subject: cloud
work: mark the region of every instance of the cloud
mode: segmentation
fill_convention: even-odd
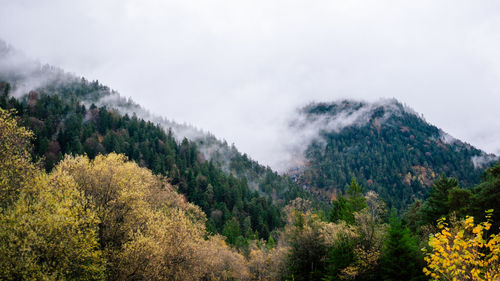
[[[21,52],[10,46],[4,41],[0,40],[0,77],[6,78],[14,84],[12,91],[12,95],[18,97],[28,93],[29,91],[50,83],[64,83],[69,80],[75,79],[76,77],[63,71],[59,68],[47,65],[43,65],[37,61],[29,58]]]
[[[312,103],[296,110],[295,114],[291,115],[288,124],[286,132],[283,136],[281,142],[284,149],[280,151],[281,155],[277,153],[273,154],[275,158],[282,161],[274,164],[281,172],[301,166],[305,160],[304,156],[306,150],[311,143],[316,143],[322,145],[327,145],[322,137],[323,133],[339,132],[345,128],[354,126],[359,127],[366,125],[372,119],[373,115],[376,110],[383,110],[383,115],[378,117],[378,122],[383,123],[390,117],[394,115],[398,116],[405,112],[419,116],[414,110],[407,106],[400,103],[394,99],[380,99],[373,102],[349,100],[336,101],[327,103]],[[322,112],[316,112],[317,109],[322,109]]]
[[[440,140],[445,143],[448,144],[453,144],[458,142],[459,140],[447,133],[443,131],[440,131]]]
[[[474,156],[471,159],[475,168],[483,168],[488,165],[492,165],[491,164],[499,159],[499,157],[491,154],[482,154],[484,155]]]
[[[366,0],[272,1],[135,0],[81,1],[53,0],[0,0],[0,37],[31,56],[92,80],[97,79],[159,115],[182,123],[193,124],[233,143],[242,151],[263,163],[275,166],[283,152],[283,128],[295,109],[313,101],[328,101],[349,98],[375,101],[382,97],[395,97],[425,115],[426,120],[458,138],[490,152],[500,152],[500,125],[497,106],[500,102],[500,2],[493,0],[467,1],[463,0],[423,1]]]

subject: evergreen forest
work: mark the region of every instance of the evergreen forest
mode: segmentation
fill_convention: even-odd
[[[212,136],[194,140],[177,138],[173,130],[98,102],[113,92],[96,81],[72,78],[69,82],[48,84],[16,97],[12,95],[17,86],[15,80],[3,78],[0,86],[0,280],[500,280],[500,162],[492,162],[482,167],[476,167],[470,158],[484,156],[482,151],[460,141],[448,143],[441,138],[442,132],[396,102],[389,107],[375,107],[362,116],[367,121],[337,130],[321,130],[321,139],[314,140],[306,149],[304,167],[288,174],[279,174]],[[304,108],[303,112],[312,123],[320,117],[335,118],[341,111],[352,115],[366,104],[351,102],[336,104],[314,104]],[[218,146],[209,156],[202,151],[207,147]]]

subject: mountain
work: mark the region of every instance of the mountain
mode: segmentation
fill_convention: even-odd
[[[344,192],[351,179],[356,178],[367,190],[374,190],[382,196],[390,206],[399,209],[405,208],[415,198],[421,198],[426,195],[432,182],[442,174],[458,179],[461,185],[467,187],[478,183],[485,168],[492,165],[497,156],[486,153],[468,144],[453,138],[440,129],[430,124],[413,110],[394,99],[370,103],[358,101],[346,100],[329,103],[313,103],[301,108],[290,124],[290,131],[307,140],[299,168],[290,171],[290,175],[301,185],[326,199],[332,199],[340,192]]]
[[[86,154],[92,159],[98,155],[114,152],[124,154],[130,159],[158,174],[166,176],[189,201],[201,207],[207,216],[207,227],[209,231],[228,235],[232,245],[255,237],[268,238],[271,232],[282,225],[281,206],[298,197],[312,197],[287,177],[259,164],[213,136],[189,126],[176,123],[153,115],[129,99],[123,98],[116,92],[96,81],[91,81],[30,60],[5,45],[0,44],[0,107],[6,109],[15,108],[22,124],[34,132],[33,145],[33,157],[38,160],[49,170],[67,154]]]
[[[8,82],[10,95],[19,98],[26,97],[30,91],[37,90],[33,93],[42,92],[49,95],[57,95],[65,100],[77,101],[88,108],[93,105],[110,109],[123,116],[135,116],[140,119],[152,122],[167,131],[171,131],[174,138],[179,142],[186,138],[197,146],[197,150],[204,160],[210,161],[228,175],[232,174],[238,178],[248,182],[249,187],[262,193],[272,195],[273,199],[288,201],[299,196],[309,196],[288,177],[280,175],[270,167],[266,167],[253,160],[245,154],[238,151],[237,148],[209,133],[187,124],[180,124],[174,121],[153,114],[129,98],[125,98],[115,91],[97,81],[88,81],[84,78],[65,72],[61,69],[48,65],[44,65],[27,57],[0,40],[0,81]]]
[[[206,171],[199,172],[199,164],[206,163],[226,177],[232,177],[253,192],[267,201],[282,205],[298,197],[313,199],[310,192],[327,202],[344,189],[354,176],[365,188],[376,191],[392,206],[402,210],[415,198],[424,198],[432,181],[442,173],[458,179],[464,187],[477,183],[483,170],[496,158],[454,138],[428,123],[414,111],[395,100],[385,100],[373,103],[354,101],[344,101],[329,103],[313,103],[301,109],[290,124],[289,130],[302,145],[292,163],[300,163],[284,177],[270,168],[261,165],[237,149],[207,132],[154,115],[134,102],[96,81],[90,81],[51,66],[41,64],[28,58],[0,41],[0,92],[4,92],[3,105],[16,107],[28,126],[38,135],[34,142],[35,153],[44,160],[48,170],[67,153],[79,154],[84,153],[92,157],[100,153],[120,152],[155,172],[174,178],[179,173],[183,179],[179,185],[189,200],[203,207],[211,195],[199,195],[206,190],[206,186],[195,187],[198,173],[206,178]],[[221,196],[204,208],[208,215],[215,211],[214,216],[222,211],[225,219],[215,227],[221,231],[235,204],[231,199]],[[182,163],[181,148],[183,144],[193,150],[189,161]],[[141,131],[142,136],[135,136],[137,126],[148,129]],[[193,175],[185,176],[186,169],[197,170]],[[226,206],[216,205],[215,201],[225,201]],[[169,150],[163,151],[162,145],[170,144]],[[8,97],[16,97],[18,102],[8,101]],[[155,144],[152,140],[159,139],[161,145]],[[189,183],[191,188],[183,188]]]
[[[484,171],[496,157],[451,137],[396,100],[384,100],[373,103],[350,101],[310,104],[301,109],[290,124],[291,143],[304,145],[297,148],[291,162],[300,164],[287,175],[281,175],[206,132],[156,116],[97,81],[92,81],[28,60],[0,43],[0,162],[2,203],[0,209],[0,279],[81,278],[96,280],[337,280],[424,279],[425,260],[419,248],[424,245],[435,252],[436,248],[428,239],[437,236],[436,220],[442,216],[455,217],[441,232],[460,238],[493,226],[492,230],[498,229],[500,193],[500,163]],[[368,189],[377,191],[390,206],[403,210],[413,199],[428,196],[426,200],[415,201],[400,220],[394,211],[389,221],[386,205],[376,192],[364,192],[353,180],[346,197],[338,197],[330,207],[326,203],[344,191],[351,178],[355,178]],[[457,221],[467,216],[482,217],[486,211],[488,222],[475,225],[473,219]],[[458,180],[440,175],[456,177],[465,188],[458,187]],[[493,263],[489,266],[494,270],[499,267]],[[491,242],[498,238],[491,234]]]

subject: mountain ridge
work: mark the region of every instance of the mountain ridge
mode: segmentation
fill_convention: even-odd
[[[471,186],[477,183],[484,168],[493,164],[497,156],[487,153],[448,135],[444,131],[429,123],[414,110],[394,99],[383,99],[371,103],[363,101],[343,100],[328,103],[324,102],[309,104],[298,110],[298,116],[291,124],[291,128],[309,141],[304,149],[304,164],[290,173],[304,187],[315,190],[322,197],[330,200],[336,197],[337,192],[343,192],[353,177],[357,179],[367,188],[381,193],[390,205],[402,209],[411,202],[412,198],[424,198],[432,182],[442,173],[459,179],[462,185]]]
[[[228,175],[233,175],[246,182],[252,189],[271,196],[275,200],[290,200],[293,196],[287,195],[291,188],[297,190],[297,184],[308,190],[314,190],[321,198],[329,200],[336,195],[337,190],[342,191],[349,182],[351,177],[359,178],[362,184],[371,189],[373,184],[372,176],[368,175],[351,165],[341,165],[335,168],[337,172],[332,173],[332,167],[326,167],[321,158],[329,146],[329,140],[335,139],[335,135],[347,131],[353,136],[365,134],[380,141],[380,133],[389,128],[399,128],[394,132],[400,135],[407,135],[405,141],[414,141],[411,136],[412,125],[420,126],[423,135],[417,140],[424,143],[429,142],[446,150],[471,151],[468,155],[473,166],[483,170],[498,157],[479,150],[450,136],[440,129],[430,124],[414,110],[394,99],[383,99],[373,102],[350,100],[341,100],[333,102],[313,102],[299,109],[289,124],[289,130],[300,142],[293,147],[292,168],[282,176],[271,168],[261,165],[246,154],[241,152],[233,145],[228,145],[226,141],[217,139],[214,135],[186,124],[180,124],[157,115],[153,114],[129,98],[122,97],[119,93],[95,81],[90,82],[83,78],[65,72],[61,69],[39,63],[17,53],[4,43],[0,42],[0,57],[8,59],[0,61],[0,77],[11,82],[13,92],[18,96],[24,91],[24,99],[29,98],[28,92],[32,90],[58,95],[69,100],[79,101],[88,108],[92,106],[112,108],[123,116],[135,116],[159,125],[167,132],[172,133],[180,144],[185,137],[194,142],[202,156],[201,161],[210,161]],[[420,187],[429,185],[436,176],[436,172],[451,172],[450,176],[457,175],[452,171],[458,167],[443,169],[431,169],[423,161],[405,160],[413,163],[396,175],[403,182],[410,186],[415,180],[420,182]],[[360,146],[370,147],[372,141],[357,143],[351,142],[334,156],[349,160],[352,154],[360,150]],[[421,188],[411,188],[414,193],[406,194],[408,198],[397,208],[401,209],[415,198],[420,198],[426,196]],[[334,181],[333,194],[323,192],[333,188],[326,188],[319,178],[318,173],[330,184]],[[480,172],[472,168],[475,180],[461,181],[467,185],[477,182]],[[384,193],[384,188],[394,188],[394,181],[386,181],[378,184],[392,183],[389,187],[380,187],[377,191]],[[388,161],[383,160],[376,162],[370,162],[369,166]],[[404,117],[409,124],[399,124]],[[385,199],[391,201],[392,195],[388,194]],[[430,152],[424,151],[424,155],[428,158]],[[369,154],[365,150],[365,157],[370,158]],[[337,179],[332,181],[333,173]]]

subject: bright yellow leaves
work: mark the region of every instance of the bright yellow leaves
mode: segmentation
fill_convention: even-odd
[[[487,232],[491,229],[491,218],[493,210],[486,211],[486,221],[475,225],[473,217],[469,217],[450,226],[446,223],[444,218],[437,221],[440,232],[430,237],[429,242],[431,249],[425,258],[427,265],[423,272],[435,280],[500,280],[500,266],[499,262],[500,250],[500,235],[493,234],[488,236]]]

